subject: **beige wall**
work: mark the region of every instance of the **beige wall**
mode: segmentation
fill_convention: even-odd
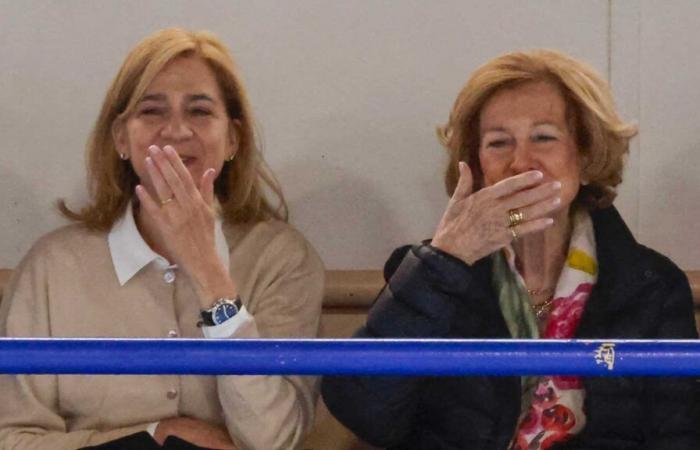
[[[434,127],[446,119],[451,104],[470,71],[494,55],[516,48],[553,47],[587,60],[610,78],[626,117],[639,120],[643,131],[631,159],[618,205],[640,239],[670,255],[685,269],[700,268],[700,233],[691,232],[700,212],[693,208],[700,190],[696,175],[700,160],[696,120],[700,113],[700,93],[694,83],[700,61],[700,36],[691,21],[700,14],[700,2],[577,1],[370,1],[177,1],[61,2],[0,0],[0,206],[0,266],[14,266],[36,238],[63,222],[51,207],[57,197],[66,197],[74,206],[84,200],[83,146],[107,86],[129,48],[152,30],[173,25],[215,31],[230,45],[248,83],[268,159],[283,184],[292,208],[292,220],[318,248],[329,268],[379,268],[393,247],[430,236],[446,201],[440,179],[445,157],[434,136]]]

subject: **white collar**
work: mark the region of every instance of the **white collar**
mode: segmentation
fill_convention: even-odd
[[[108,244],[114,268],[121,287],[150,262],[155,262],[159,268],[164,269],[177,267],[151,249],[138,231],[134,218],[132,205],[130,202],[125,213],[113,226],[108,235]],[[222,219],[217,216],[215,224],[215,243],[217,254],[228,271],[230,263],[228,246],[222,228]]]

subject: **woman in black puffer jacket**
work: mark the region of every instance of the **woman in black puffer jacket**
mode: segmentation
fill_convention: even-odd
[[[450,157],[445,180],[451,199],[431,242],[397,249],[385,265],[386,284],[356,337],[385,338],[590,338],[679,339],[696,338],[691,292],[685,276],[669,259],[637,243],[612,204],[630,141],[637,129],[619,120],[607,83],[590,67],[561,53],[542,50],[501,55],[476,71],[461,92],[441,134]],[[323,380],[322,395],[331,412],[360,437],[373,444],[393,449],[510,449],[515,450],[578,449],[649,449],[700,450],[700,414],[696,380],[679,378],[489,377],[371,377],[328,377]]]

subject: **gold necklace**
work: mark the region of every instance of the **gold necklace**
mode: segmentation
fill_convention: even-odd
[[[538,320],[544,319],[551,310],[552,304],[554,299],[553,295],[543,302],[538,304],[531,304],[531,307]]]
[[[546,298],[543,302],[535,304],[531,304],[531,307],[538,320],[543,320],[549,313],[551,309],[554,296],[554,288],[532,289],[527,289],[528,294],[534,299],[536,297],[541,297],[545,296]]]
[[[554,288],[545,288],[541,289],[527,289],[528,294],[531,296],[538,296],[545,295],[549,296],[553,295],[554,291]]]

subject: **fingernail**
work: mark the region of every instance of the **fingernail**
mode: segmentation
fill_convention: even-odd
[[[555,205],[559,205],[561,202],[561,198],[557,197],[553,200],[552,204],[553,203]]]
[[[545,222],[548,225],[552,225],[554,223],[554,219],[550,218],[547,218]]]
[[[535,179],[542,179],[544,175],[543,174],[541,171],[535,171],[534,174]]]
[[[561,182],[557,181],[556,181],[552,183],[552,188],[556,190],[561,189]]]
[[[155,154],[159,151],[159,148],[157,146],[153,145],[151,146],[149,146],[148,149],[150,153]]]
[[[154,165],[153,159],[149,156],[150,157],[146,157],[145,160],[146,164],[150,165]]]

